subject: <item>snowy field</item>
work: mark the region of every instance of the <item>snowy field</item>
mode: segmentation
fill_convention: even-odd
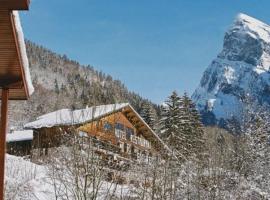
[[[6,199],[11,200],[24,199],[22,200],[34,199],[43,200],[54,199],[53,188],[46,176],[46,167],[37,165],[29,161],[27,161],[20,157],[10,156],[12,155],[6,155],[6,177],[5,181],[6,185]]]
[[[29,161],[27,161],[20,157],[10,156],[12,155],[6,155],[6,177],[5,181],[6,185],[6,199],[11,200],[23,199],[24,200],[29,199],[33,199],[33,200],[37,199],[42,200],[54,199],[53,188],[51,184],[49,184],[49,180],[46,176],[46,167],[37,165]]]
[[[54,193],[54,188],[50,178],[48,177],[47,168],[44,166],[38,165],[31,162],[23,159],[23,158],[10,155],[6,154],[6,176],[5,180],[6,188],[6,199],[9,200],[52,200],[56,199]],[[128,195],[129,191],[129,187],[126,185],[117,185],[110,183],[104,181],[101,187],[99,197],[100,200],[105,199],[112,193],[117,197],[124,196]]]

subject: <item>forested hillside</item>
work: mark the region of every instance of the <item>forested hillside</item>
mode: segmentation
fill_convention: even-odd
[[[157,109],[158,107],[144,99],[137,94],[128,90],[120,80],[115,80],[109,75],[107,75],[100,71],[95,70],[92,65],[84,66],[73,60],[71,60],[65,55],[60,55],[49,50],[41,46],[35,44],[30,41],[26,41],[27,52],[29,61],[31,74],[35,90],[29,101],[25,102],[20,101],[11,103],[10,116],[11,116],[10,125],[22,127],[27,122],[42,114],[63,108],[82,108],[88,106],[113,103],[118,102],[128,102],[132,104],[132,106],[140,112],[142,103],[147,102]]]

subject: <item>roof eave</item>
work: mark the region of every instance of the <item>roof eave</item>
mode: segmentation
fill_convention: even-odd
[[[0,9],[13,10],[29,10],[30,0],[0,0]]]

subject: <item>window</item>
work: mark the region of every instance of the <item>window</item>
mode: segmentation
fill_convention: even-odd
[[[134,135],[134,130],[131,128],[126,128],[127,138],[129,140],[130,140],[132,135]]]
[[[124,125],[120,123],[116,123],[115,125],[115,129],[124,130]]]
[[[105,122],[103,126],[105,132],[112,132],[113,131],[113,127],[112,124],[108,123],[110,122]]]
[[[125,136],[126,134],[124,131],[124,125],[120,123],[115,123],[115,134],[117,138],[125,139],[127,137]]]
[[[115,131],[115,135],[117,138],[121,138],[121,134],[122,135],[120,130],[116,129]]]

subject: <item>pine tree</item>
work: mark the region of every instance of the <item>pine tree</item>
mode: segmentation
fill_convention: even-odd
[[[156,129],[157,118],[157,114],[155,110],[149,102],[145,101],[142,104],[142,108],[140,114],[146,123],[154,130]]]
[[[187,158],[191,156],[194,157],[201,155],[204,149],[203,128],[198,111],[196,109],[195,105],[186,93],[181,97],[174,91],[170,97],[166,100],[165,105],[162,109],[162,117],[160,122],[161,126],[160,132],[161,136],[166,143],[175,151],[179,154],[181,158]]]
[[[169,98],[165,101],[165,105],[162,106],[161,118],[160,123],[160,135],[163,140],[170,146],[176,156],[180,159],[184,159],[184,155],[182,154],[183,150],[182,145],[184,141],[182,137],[181,129],[180,124],[181,126],[181,118],[182,114],[180,108],[180,98],[177,93],[176,91],[173,91],[172,95],[168,97]]]
[[[180,105],[182,116],[181,121],[181,125],[182,129],[181,131],[184,136],[185,140],[185,149],[187,149],[187,154],[191,155],[191,154],[195,155],[199,155],[202,151],[204,147],[204,143],[203,134],[204,134],[203,130],[203,126],[201,122],[200,116],[197,110],[195,105],[186,93],[184,93],[183,97],[180,98]]]

